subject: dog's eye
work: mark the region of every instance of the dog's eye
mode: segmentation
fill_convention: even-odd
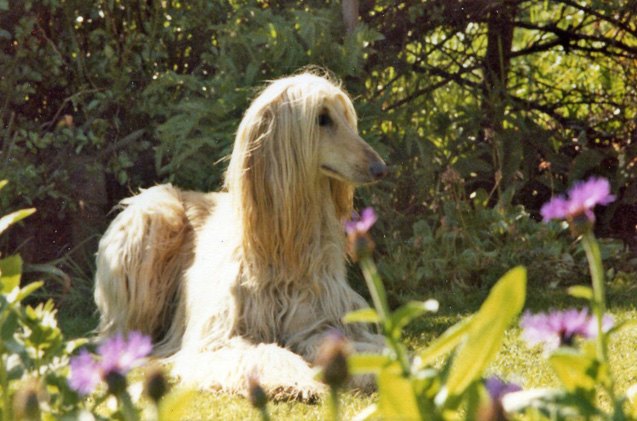
[[[318,122],[319,126],[327,126],[331,124],[332,122],[331,118],[330,118],[329,114],[325,113],[321,113],[318,117]]]

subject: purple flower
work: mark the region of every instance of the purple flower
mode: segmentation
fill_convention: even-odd
[[[614,201],[616,197],[610,193],[610,185],[607,179],[592,177],[586,181],[576,183],[569,191],[568,196],[559,196],[555,197],[543,205],[540,212],[545,222],[554,219],[566,219],[570,220],[583,215],[590,221],[594,223],[595,217],[592,209],[597,205],[605,205]]]
[[[103,371],[108,372],[115,371],[124,375],[133,368],[139,365],[141,359],[147,356],[152,350],[152,344],[150,338],[138,332],[130,332],[126,341],[122,335],[118,334],[108,340],[98,347],[98,353],[102,356],[101,365]]]
[[[363,210],[360,216],[355,214],[354,213],[352,220],[345,222],[345,229],[348,239],[348,251],[353,261],[357,261],[361,257],[370,255],[374,248],[374,243],[368,233],[369,230],[377,220],[377,216],[373,208],[369,207]]]
[[[138,332],[130,332],[125,340],[121,333],[111,337],[98,347],[98,358],[84,350],[70,360],[71,373],[69,379],[69,386],[82,395],[89,394],[94,391],[98,384],[114,374],[124,376],[133,368],[137,367],[152,350],[152,344],[150,338]]]
[[[377,220],[377,216],[373,208],[369,207],[363,210],[360,215],[354,214],[351,220],[345,223],[345,230],[348,235],[359,234],[363,234],[367,233]]]
[[[504,395],[522,390],[520,386],[514,383],[507,383],[497,376],[491,376],[485,380],[485,387],[488,391],[489,395],[493,401],[501,401]]]
[[[483,382],[491,400],[479,407],[477,419],[480,420],[508,420],[509,418],[503,406],[502,400],[506,394],[523,390],[517,384],[504,382],[503,380],[496,376],[491,376]]]
[[[101,380],[101,371],[98,363],[90,353],[85,348],[76,356],[70,359],[71,374],[68,381],[70,387],[82,395],[90,394],[97,386]]]
[[[546,351],[551,351],[563,345],[571,346],[577,336],[586,339],[597,337],[598,332],[596,320],[588,314],[588,309],[577,310],[573,309],[563,311],[553,311],[549,313],[544,313],[532,314],[527,311],[521,318],[520,325],[523,329],[522,336],[530,346],[543,343]],[[604,316],[602,330],[607,332],[613,325],[613,319],[609,316]]]

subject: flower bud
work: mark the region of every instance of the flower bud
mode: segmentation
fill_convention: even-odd
[[[157,404],[163,396],[167,393],[169,386],[166,378],[161,368],[157,366],[152,367],[146,372],[144,388],[146,394]]]
[[[35,420],[40,420],[41,418],[39,397],[40,391],[36,384],[28,384],[18,390],[14,396],[13,403],[15,417],[19,420],[26,420],[30,421]]]
[[[345,385],[349,378],[349,372],[347,360],[347,356],[349,353],[349,345],[345,337],[341,332],[334,330],[327,335],[320,347],[315,363],[323,369],[322,374],[322,381],[334,389],[339,388]]]
[[[256,408],[260,410],[264,410],[266,406],[267,402],[267,396],[264,390],[259,383],[256,375],[250,375],[248,379],[248,397],[251,404]]]
[[[116,396],[117,396],[125,392],[127,387],[126,377],[118,371],[114,370],[105,374],[104,379],[108,387],[108,392]]]
[[[359,233],[358,232],[348,235],[348,253],[353,261],[356,262],[362,258],[368,256],[372,254],[375,247],[375,243],[367,233]]]

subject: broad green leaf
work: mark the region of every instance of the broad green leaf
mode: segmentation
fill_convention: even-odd
[[[577,389],[593,390],[599,379],[600,374],[603,372],[599,363],[593,356],[584,354],[571,349],[561,348],[554,352],[548,360],[554,371],[566,389],[571,392]]]
[[[23,300],[36,290],[43,286],[43,281],[38,281],[30,283],[21,289],[20,289],[13,302],[19,302]]]
[[[189,418],[192,414],[192,404],[197,395],[197,391],[190,389],[185,390],[176,390],[170,393],[161,400],[158,409],[158,419],[165,421],[177,421]]]
[[[33,214],[37,210],[34,208],[30,208],[28,209],[24,209],[13,212],[0,218],[0,234],[5,231],[8,227],[17,222]]]
[[[4,188],[8,183],[8,180],[0,180],[0,190]],[[0,5],[2,2],[2,0],[0,0]]]
[[[391,362],[387,356],[378,354],[361,354],[363,353],[351,355],[348,359],[348,368],[352,374],[357,374],[378,373]]]
[[[593,291],[591,287],[581,285],[577,285],[568,288],[568,294],[576,298],[579,298],[587,300],[591,300],[593,297]]]
[[[423,367],[433,362],[436,358],[449,352],[458,345],[465,338],[470,329],[473,318],[469,317],[457,323],[448,329],[423,351],[419,355],[420,360],[418,366],[419,367]]]
[[[524,306],[526,290],[526,269],[522,267],[516,267],[508,272],[495,284],[490,293],[478,312],[473,317],[466,342],[464,342],[456,356],[446,382],[446,392],[450,395],[458,395],[475,380],[481,376],[484,370],[495,356],[501,346],[505,331]]]
[[[379,323],[380,319],[375,309],[369,308],[361,309],[347,313],[343,318],[343,323]]]
[[[400,307],[392,313],[390,317],[392,330],[391,334],[398,339],[403,328],[413,320],[427,312],[437,312],[439,305],[436,300],[428,300],[423,302],[417,301],[411,301]]]
[[[416,395],[410,379],[403,376],[399,369],[388,367],[380,372],[378,376],[379,402],[378,400],[379,414],[382,419],[419,420],[424,418],[419,409]]]
[[[0,291],[5,294],[9,293],[19,286],[22,270],[22,258],[18,255],[10,256],[0,260]]]

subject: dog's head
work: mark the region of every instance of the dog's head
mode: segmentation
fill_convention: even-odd
[[[347,94],[336,84],[325,78],[309,73],[298,75],[274,81],[255,99],[246,113],[238,131],[228,176],[232,177],[233,167],[241,167],[243,172],[265,170],[260,174],[265,182],[287,179],[288,183],[296,178],[306,187],[323,175],[354,186],[374,182],[387,174],[387,168],[383,160],[358,134],[356,112]]]
[[[358,134],[356,112],[347,94],[336,84],[325,78],[309,73],[298,75],[274,81],[263,90],[252,103],[240,124],[226,178],[226,187],[236,199],[239,212],[243,213],[243,226],[251,231],[251,243],[269,243],[285,256],[287,247],[303,247],[302,242],[317,236],[313,222],[325,217],[325,211],[331,209],[340,220],[349,217],[351,213],[353,190],[355,186],[375,181],[387,174],[387,167],[381,158]],[[274,254],[264,246],[263,255]],[[255,232],[264,229],[263,236]]]

